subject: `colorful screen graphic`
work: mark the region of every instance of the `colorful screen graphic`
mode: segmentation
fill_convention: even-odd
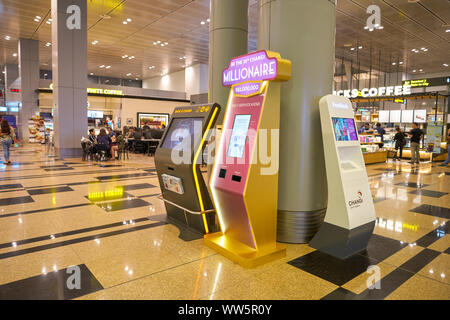
[[[202,131],[202,118],[175,118],[171,123],[169,130],[166,136],[161,148],[172,149],[181,143],[190,143],[191,147],[195,141],[196,137],[200,136]]]
[[[358,139],[355,126],[354,119],[348,118],[337,118],[333,117],[332,119],[336,141],[357,141]]]
[[[233,127],[230,140],[228,149],[227,153],[227,157],[242,158],[244,153],[246,139],[251,117],[251,115],[236,115],[234,120]]]

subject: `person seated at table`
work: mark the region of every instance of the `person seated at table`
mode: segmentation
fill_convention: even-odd
[[[102,128],[97,138],[96,152],[103,151],[104,151],[107,153],[109,152],[111,143],[112,142],[110,136],[108,135],[107,134],[105,129],[103,128]]]
[[[152,135],[151,133],[150,126],[148,129],[144,130],[143,135],[145,139],[152,139]]]
[[[111,138],[110,153],[111,157],[117,159],[118,159],[118,149],[117,138],[117,134],[113,131],[111,127],[107,127],[108,132],[108,136]],[[117,151],[117,156],[115,156],[115,151]]]

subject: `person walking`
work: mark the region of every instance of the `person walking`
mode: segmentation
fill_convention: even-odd
[[[447,166],[450,162],[450,129],[448,129],[447,136],[447,156],[446,160],[439,166]]]
[[[399,160],[403,157],[402,156],[403,149],[406,144],[405,134],[401,131],[400,127],[397,126],[396,129],[396,133],[394,137],[396,154],[394,158],[395,159]],[[397,155],[397,151],[400,150],[399,155],[398,157]]]
[[[407,134],[410,136],[411,140],[411,164],[417,163],[418,165],[420,162],[420,141],[423,137],[424,134],[422,130],[418,127],[417,123],[413,123],[412,126],[412,130]]]
[[[5,164],[9,164],[11,163],[10,158],[10,148],[13,143],[15,143],[15,134],[13,128],[9,126],[8,122],[6,120],[2,120],[0,124],[0,140],[2,144],[3,151],[5,159]]]

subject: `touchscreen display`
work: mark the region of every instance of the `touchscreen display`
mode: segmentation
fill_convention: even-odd
[[[227,153],[227,157],[242,158],[244,153],[246,139],[251,117],[251,115],[235,115],[231,136]]]
[[[336,141],[356,141],[358,140],[355,126],[354,119],[348,118],[338,118],[332,117],[333,124],[335,136]]]
[[[174,148],[181,143],[185,143],[189,142],[192,146],[197,136],[201,135],[202,129],[202,118],[174,118],[168,130],[169,130],[166,136],[162,145],[162,148],[170,149]]]

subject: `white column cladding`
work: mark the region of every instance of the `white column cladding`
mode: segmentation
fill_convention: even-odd
[[[19,138],[25,142],[28,142],[29,135],[28,126],[28,122],[35,113],[38,112],[38,95],[37,90],[39,86],[39,41],[36,40],[20,38],[18,46],[19,64],[19,74],[21,86],[21,102],[22,106],[19,110],[19,114],[17,124]]]
[[[87,0],[52,0],[52,48],[53,92],[54,121],[55,141],[59,158],[80,156],[82,151],[80,140],[82,136],[87,136],[87,29]]]

